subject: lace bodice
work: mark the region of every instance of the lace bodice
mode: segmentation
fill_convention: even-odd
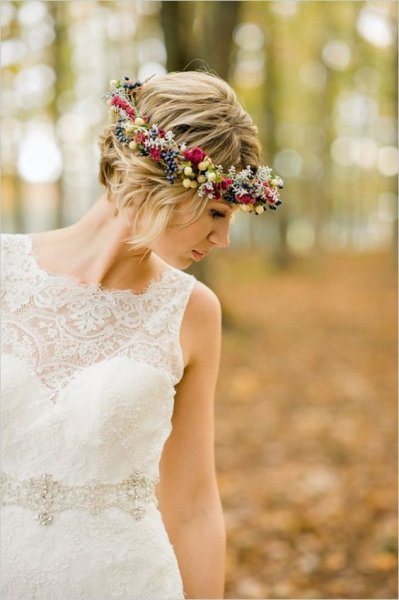
[[[50,273],[41,268],[33,254],[31,238],[24,234],[2,234],[1,239],[2,376],[1,429],[1,455],[3,498],[2,542],[7,560],[3,568],[4,596],[10,599],[50,597],[54,600],[99,600],[145,598],[182,598],[182,585],[175,557],[161,520],[154,491],[159,475],[159,463],[164,444],[171,431],[175,386],[182,376],[184,365],[179,337],[182,318],[195,281],[194,277],[171,267],[139,294],[126,290],[104,290],[100,286],[82,284],[65,275]],[[76,562],[71,572],[71,556]]]
[[[64,275],[53,275],[41,268],[33,255],[31,237],[21,234],[2,234],[2,301],[8,316],[5,322],[4,351],[10,350],[22,359],[27,360],[39,375],[44,384],[53,392],[53,399],[75,373],[89,365],[118,356],[129,356],[163,370],[174,385],[180,380],[183,370],[183,358],[179,340],[179,333],[183,312],[195,281],[194,277],[172,268],[165,270],[159,280],[152,281],[143,293],[137,294],[130,290],[105,290],[95,284],[81,284]],[[14,323],[12,316],[14,312],[18,316]]]

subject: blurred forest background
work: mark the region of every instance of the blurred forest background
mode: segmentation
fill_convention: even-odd
[[[216,406],[216,458],[228,532],[226,598],[397,598],[397,310],[397,5],[395,0],[357,1],[180,1],[133,0],[3,1],[1,5],[2,65],[2,232],[40,231],[69,225],[80,218],[102,191],[97,181],[98,152],[96,138],[107,119],[107,104],[101,99],[109,80],[127,75],[140,78],[173,70],[210,68],[230,82],[260,128],[265,160],[285,181],[282,206],[259,217],[239,213],[232,228],[232,246],[198,266],[195,274],[217,291],[224,309],[224,343]]]

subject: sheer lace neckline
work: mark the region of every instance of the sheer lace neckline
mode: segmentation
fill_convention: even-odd
[[[99,283],[84,283],[79,281],[72,276],[64,273],[59,273],[42,267],[37,258],[32,238],[29,234],[23,234],[28,244],[28,253],[33,261],[36,269],[48,278],[54,278],[65,282],[70,286],[82,289],[82,291],[93,292],[97,293],[103,296],[125,296],[142,297],[146,295],[162,285],[170,276],[178,271],[175,267],[170,267],[162,271],[159,277],[151,279],[147,285],[142,290],[138,291],[128,288],[123,289],[119,288],[108,288]]]

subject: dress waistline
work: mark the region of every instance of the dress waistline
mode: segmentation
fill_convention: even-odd
[[[54,479],[51,474],[45,473],[39,477],[19,480],[5,473],[0,475],[1,497],[2,505],[18,505],[33,511],[38,511],[35,517],[42,526],[52,524],[55,513],[70,509],[87,511],[92,514],[98,514],[105,509],[115,507],[129,513],[137,520],[143,519],[148,503],[157,503],[155,487],[159,480],[151,479],[138,471],[134,471],[130,476],[119,483],[113,484],[100,483],[93,481],[83,485],[75,486],[70,486]]]

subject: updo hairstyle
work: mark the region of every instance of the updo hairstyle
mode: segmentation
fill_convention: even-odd
[[[238,101],[235,93],[228,84],[217,76],[205,72],[187,71],[169,73],[163,76],[158,76],[145,82],[138,95],[137,106],[140,113],[149,117],[151,122],[166,130],[172,130],[178,143],[184,143],[189,147],[199,147],[207,153],[216,165],[222,165],[225,170],[232,165],[241,170],[247,166],[258,167],[260,159],[260,145],[258,139],[258,131],[251,118]],[[132,227],[133,237],[128,243],[133,248],[141,248],[157,237],[169,226],[184,226],[196,220],[205,208],[208,199],[199,197],[195,190],[187,190],[178,181],[172,185],[168,182],[161,166],[149,158],[137,156],[127,145],[120,144],[114,133],[116,116],[99,137],[100,158],[99,181],[106,187],[108,199],[120,213],[126,215]],[[185,218],[179,220],[179,215],[183,206]]]

